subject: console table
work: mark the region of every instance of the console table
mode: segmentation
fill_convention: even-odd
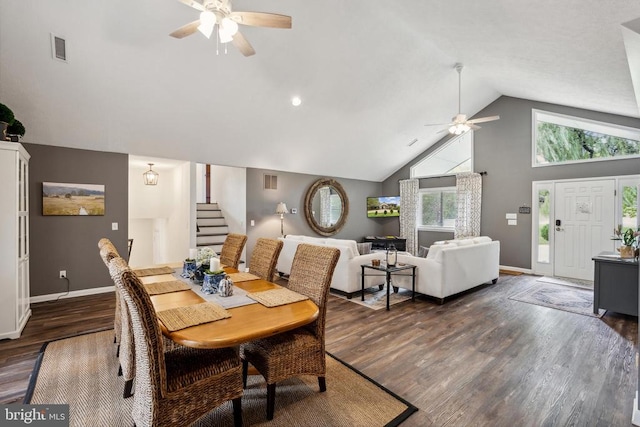
[[[363,240],[364,243],[371,242],[372,244],[371,250],[386,250],[390,244],[393,244],[397,250],[402,252],[406,251],[406,238],[402,238],[394,236],[366,236]]]
[[[634,316],[638,316],[638,290],[639,284],[638,261],[633,259],[625,259],[615,256],[616,254],[612,252],[603,252],[591,259],[595,262],[594,283],[594,313],[597,314],[600,308]]]

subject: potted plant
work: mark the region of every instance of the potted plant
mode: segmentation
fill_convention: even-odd
[[[197,269],[196,260],[191,258],[188,258],[184,260],[183,265],[183,271],[182,276],[187,278],[191,278],[191,277],[196,270]]]
[[[202,287],[202,291],[207,294],[214,294],[218,291],[218,287],[221,281],[225,276],[224,270],[220,269],[215,271],[206,270],[204,273],[204,278]]]
[[[13,111],[5,105],[0,103],[0,140],[6,140],[6,131],[7,127],[13,123],[15,119]]]
[[[618,249],[621,258],[635,258],[635,248],[638,244],[638,237],[640,234],[640,230],[635,231],[629,228],[623,233],[621,224],[614,231],[615,236],[614,240],[621,240],[622,242],[621,246]]]
[[[19,139],[24,136],[25,132],[24,126],[19,120],[15,119],[13,123],[8,125],[6,130],[6,134],[12,142],[19,142]]]

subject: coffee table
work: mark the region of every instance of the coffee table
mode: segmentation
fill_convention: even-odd
[[[397,264],[393,266],[382,265],[376,266],[369,264],[361,264],[362,272],[362,278],[361,285],[362,287],[361,300],[364,301],[365,280],[365,269],[370,269],[385,272],[386,276],[387,294],[387,300],[386,309],[390,311],[390,296],[391,278],[391,274],[401,271],[412,269],[412,301],[415,301],[415,276],[416,266],[409,264]]]

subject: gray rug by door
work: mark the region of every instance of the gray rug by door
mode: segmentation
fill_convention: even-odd
[[[334,357],[327,355],[327,391],[323,393],[318,392],[317,377],[295,378],[279,383],[276,389],[275,418],[270,422],[266,420],[266,386],[261,376],[250,376],[242,401],[244,425],[287,426],[319,425],[330,426],[397,426],[412,414],[417,408]],[[44,346],[33,373],[24,403],[39,404],[65,403],[70,405],[70,426],[133,426],[131,415],[133,397],[123,400],[122,393],[125,380],[117,376],[118,366],[113,339],[113,331],[109,330],[51,342]],[[199,427],[233,425],[231,402],[227,402],[200,419],[195,425]]]
[[[509,297],[509,299],[527,303],[556,309],[583,315],[599,318],[603,316],[606,310],[600,309],[598,315],[593,313],[593,290],[584,288],[537,281],[530,287]]]

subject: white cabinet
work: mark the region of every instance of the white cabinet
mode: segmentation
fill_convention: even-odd
[[[28,164],[30,156],[21,144],[0,141],[0,296],[0,339],[11,338],[19,338],[22,331],[31,314],[29,299],[30,295],[29,278],[29,223]]]

